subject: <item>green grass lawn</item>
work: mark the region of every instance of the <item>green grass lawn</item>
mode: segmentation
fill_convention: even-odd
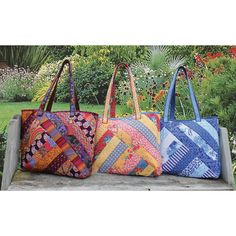
[[[33,102],[11,102],[13,103],[5,102],[1,102],[0,100],[0,130],[1,130],[6,126],[8,125],[9,121],[14,115],[19,114],[20,114],[22,109],[38,109],[40,104],[41,103]],[[80,109],[83,111],[89,111],[98,113],[100,115],[103,113],[104,105],[94,105],[80,104]],[[54,103],[53,105],[53,109],[54,111],[58,111],[62,110],[63,111],[68,110],[69,112],[69,103]],[[121,114],[121,106],[117,105],[117,114]]]

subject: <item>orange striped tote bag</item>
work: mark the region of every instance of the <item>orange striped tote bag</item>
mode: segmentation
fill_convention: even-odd
[[[58,73],[55,77],[42,102],[39,109],[26,110],[22,110],[21,151],[21,165],[22,169],[34,172],[40,172],[68,176],[78,178],[85,178],[91,175],[94,152],[94,138],[98,115],[96,113],[81,111],[80,110],[75,90],[75,86],[72,76],[72,68],[71,63],[65,59]],[[70,111],[60,111],[52,112],[51,109],[56,90],[57,85],[65,64],[69,66],[70,98]],[[45,109],[46,104],[47,105],[46,112]]]

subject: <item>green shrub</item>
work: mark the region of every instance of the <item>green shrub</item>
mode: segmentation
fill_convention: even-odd
[[[51,82],[59,70],[63,60],[59,60],[59,61],[44,63],[46,64],[42,65],[37,74],[37,79],[33,87],[33,91],[34,95],[32,101],[41,101],[49,87]],[[59,85],[57,89],[56,97],[59,101],[63,101],[63,102],[68,100],[67,97],[69,94],[69,86],[67,90],[62,89],[64,86],[68,86],[65,84],[68,83],[68,70],[67,66],[66,66],[63,71],[59,80]],[[73,60],[72,61],[73,75],[75,72],[75,67],[76,67],[74,59],[78,57],[77,56],[73,56],[73,58],[71,57],[67,59]],[[61,84],[63,84],[61,89],[60,90]]]
[[[67,57],[71,56],[74,51],[75,47],[76,46],[47,46],[47,47],[49,54],[49,58],[47,60],[48,62],[52,62],[60,60],[62,60],[66,57]]]
[[[111,63],[106,55],[106,51],[102,49],[95,54],[91,55],[87,57],[80,56],[76,54],[70,58],[73,64],[74,76],[78,97],[80,102],[84,103],[99,104],[103,104],[104,102],[108,87],[109,82],[111,78],[114,67]],[[58,88],[58,94],[57,99],[62,102],[69,101],[69,86],[68,77],[61,82]]]
[[[145,61],[148,55],[148,48],[145,46],[75,46],[74,49],[73,55],[67,58],[71,60],[73,67],[73,72],[78,95],[79,101],[85,103],[104,104],[105,98],[109,82],[110,81],[115,64],[122,62],[131,63],[129,62]],[[43,91],[46,91],[48,84],[46,81],[50,81],[57,72],[62,61],[63,60],[44,64],[40,69],[37,76],[38,79],[33,89],[35,95],[32,101],[39,101],[42,97]],[[62,102],[69,102],[69,85],[67,73],[63,73],[59,83],[58,90],[56,97],[56,100]],[[119,79],[119,75],[116,81],[116,83]]]
[[[16,102],[23,101],[29,101],[32,99],[33,95],[33,91],[32,89],[36,79],[36,74],[33,72],[28,71],[23,68],[19,68],[15,67],[14,69],[9,68],[3,69],[0,70],[0,99]]]
[[[200,100],[200,105],[202,114],[206,116],[214,114],[218,114],[220,121],[220,125],[227,127],[230,131],[235,132],[236,130],[236,59],[222,57],[217,59],[210,61],[207,66],[208,67],[204,72],[204,78],[201,84],[201,88],[199,92]]]
[[[52,80],[57,73],[62,62],[61,59],[60,61],[48,63],[46,63],[43,65],[42,65],[37,74],[35,82],[32,89],[34,95],[32,99],[33,102],[38,101],[42,101],[43,98],[45,94],[49,87]],[[62,73],[62,77],[59,81],[60,84],[61,82],[64,77],[64,73]]]
[[[109,50],[104,48],[88,56],[81,56],[77,54],[72,56],[68,57],[72,64],[74,78],[76,85],[77,92],[79,100],[84,103],[100,104],[104,103],[108,87],[109,82],[111,78],[113,70],[115,65],[111,63],[110,59],[108,56]],[[35,95],[33,100],[38,102],[40,97],[36,91],[46,91],[46,81],[50,81],[57,72],[62,61],[56,61],[58,62],[48,63],[42,66],[39,71],[37,77],[38,79],[35,85],[33,90]],[[67,70],[64,70],[58,86],[56,100],[60,102],[69,102],[69,84]],[[119,77],[115,80],[118,81]]]
[[[101,52],[105,52],[104,56],[108,58],[111,63],[116,64],[122,62],[129,63],[129,64],[141,61],[145,61],[148,59],[149,51],[148,47],[146,46],[113,46],[109,45],[111,46],[75,46],[74,54],[77,54],[81,56],[88,57],[93,56],[97,54],[101,54]]]

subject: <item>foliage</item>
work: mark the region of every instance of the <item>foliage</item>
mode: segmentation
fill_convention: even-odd
[[[149,53],[149,57],[146,62],[142,62],[134,63],[131,67],[133,73],[135,77],[135,82],[140,104],[141,110],[145,111],[150,110],[154,110],[163,111],[163,107],[166,93],[167,93],[169,85],[169,80],[174,70],[180,65],[184,63],[184,58],[176,57],[171,57],[168,53],[168,47],[153,47]],[[131,113],[133,109],[133,105],[131,96],[129,90],[129,84],[127,79],[121,81],[119,85],[119,94],[118,98],[120,102],[125,108],[123,109],[125,113]]]
[[[100,104],[104,103],[108,85],[115,65],[119,62],[124,62],[128,63],[132,62],[145,61],[148,55],[148,48],[145,46],[75,46],[74,49],[73,55],[68,57],[72,62],[73,68],[73,72],[80,101],[85,103]],[[44,64],[40,69],[37,76],[38,80],[34,87],[34,95],[33,101],[39,101],[42,97],[43,92],[47,89],[48,85],[47,81],[50,81],[56,73],[62,61],[61,59],[57,61]],[[56,99],[61,102],[65,102],[69,100],[69,84],[67,74],[63,73],[59,83]]]
[[[0,99],[6,100],[9,101],[29,101],[33,98],[33,93],[32,89],[36,79],[36,77],[35,73],[29,71],[22,68],[21,68],[16,67],[12,69],[10,68],[1,69],[0,72]]]
[[[162,70],[173,71],[179,66],[182,65],[184,65],[185,61],[185,59],[183,56],[175,55],[170,55],[169,52],[169,46],[152,46],[152,48],[150,50],[149,57],[147,63],[148,63],[150,68],[154,70],[159,70],[157,69],[162,68]]]
[[[76,71],[76,83],[78,90],[78,95],[82,102],[86,103],[99,104],[103,104],[105,100],[106,95],[109,82],[110,81],[113,69],[113,65],[109,62],[107,62],[103,63],[98,66],[99,62],[95,61],[89,61],[86,65],[80,68],[78,67]]]
[[[219,46],[201,45],[203,46],[192,45],[180,46],[176,45],[174,46],[168,46],[168,53],[173,56],[180,56],[186,58],[186,62],[188,63],[188,66],[194,66],[195,64],[194,55],[197,53],[202,56],[205,56],[207,52],[215,53],[220,52],[225,55],[229,55],[229,51],[230,46]]]
[[[104,48],[88,56],[82,56],[78,54],[73,54],[75,55],[69,57],[72,63],[73,67],[74,80],[75,80],[78,97],[81,102],[85,103],[100,104],[104,103],[109,81],[110,81],[114,67],[115,65],[111,63],[110,59],[108,56],[109,50]],[[40,96],[36,92],[33,101],[39,101],[41,97],[42,91],[45,91],[48,86],[46,82],[51,80],[58,70],[59,66],[61,65],[62,61],[59,61],[51,63],[47,63],[41,67],[38,73],[38,81],[35,86],[35,91],[40,91]],[[64,102],[69,102],[69,83],[67,74],[65,69],[62,77],[58,86],[57,97],[57,101]]]
[[[0,61],[5,61],[8,66],[12,67],[16,66],[21,67],[28,68],[32,70],[38,70],[43,63],[47,60],[49,56],[49,52],[46,46],[0,46]]]
[[[49,57],[47,61],[48,62],[52,62],[60,60],[62,60],[66,57],[67,57],[71,56],[75,49],[75,46],[47,46],[48,51],[49,53]]]
[[[43,65],[42,65],[37,74],[37,78],[35,82],[32,90],[34,95],[32,99],[33,102],[42,100],[45,94],[49,87],[52,80],[57,73],[62,62],[61,59],[60,61],[48,63],[46,63]],[[58,80],[60,84],[64,76],[64,73],[62,73],[62,79]]]
[[[222,46],[215,47],[210,51],[206,51],[211,49],[208,46],[202,47],[195,46],[196,49],[201,48],[200,54],[205,50],[206,54],[202,57],[198,54],[201,59],[202,64],[199,64],[195,57],[194,63],[196,64],[187,66],[187,71],[193,87],[198,98],[202,114],[206,116],[209,115],[218,114],[221,124],[231,130],[236,127],[236,119],[235,88],[236,90],[234,75],[236,74],[235,65],[235,61],[236,49]],[[149,64],[143,66],[143,72],[135,76],[142,79],[136,79],[137,87],[138,91],[141,91],[139,87],[143,84],[142,86],[149,93],[147,97],[140,102],[142,108],[142,103],[146,103],[149,100],[148,104],[144,110],[157,108],[156,109],[163,111],[164,100],[167,93],[169,84],[172,79],[173,70],[168,63],[169,47],[165,48],[161,47],[153,53]],[[186,80],[184,78],[181,72],[177,80],[175,95],[176,97],[176,118],[181,119],[193,119],[193,112]],[[126,98],[123,93],[121,96],[122,104],[128,103],[132,108],[132,103],[128,102],[129,94]],[[217,49],[226,50],[232,52],[225,58],[222,53],[217,51]],[[149,86],[149,82],[154,78],[155,80],[153,88]],[[177,58],[182,62],[174,64],[178,66],[180,64],[185,64],[182,58]],[[223,70],[225,63],[229,66]],[[217,99],[219,95],[221,99],[221,103]],[[121,92],[126,90],[121,86]],[[132,72],[136,73],[136,68],[134,68]],[[152,98],[153,103],[151,103],[149,98]],[[206,95],[209,99],[206,102]],[[142,67],[138,64],[139,69]],[[215,106],[211,103],[215,103]]]
[[[53,62],[48,62],[41,66],[41,67],[37,74],[37,80],[33,87],[34,95],[32,101],[40,101],[42,100],[44,95],[48,89],[52,80],[57,73],[63,61],[64,60],[61,60]],[[69,91],[68,70],[66,65],[63,71],[59,80],[59,85],[57,89],[56,100],[62,102],[67,101],[65,102],[69,101]],[[73,76],[75,73],[75,67],[76,69],[80,60],[80,56],[79,55],[75,55],[70,57],[65,57],[71,60],[72,66]]]
[[[46,81],[42,84],[40,80],[37,81],[39,81],[34,87],[34,92],[35,90],[34,96],[32,100],[32,102],[41,101],[42,101],[50,85],[50,81]]]
[[[86,57],[93,56],[97,54],[100,54],[103,50],[105,53],[104,57],[105,56],[108,58],[111,63],[116,64],[121,62],[130,63],[128,64],[133,63],[139,61],[144,61],[147,59],[148,53],[148,47],[146,46],[75,46],[74,54],[77,54]]]
[[[218,114],[222,126],[227,127],[230,131],[235,132],[236,130],[236,77],[235,79],[236,71],[236,59],[222,57],[210,61],[207,66],[208,67],[204,72],[204,78],[201,84],[200,96],[201,102],[200,107],[202,107],[202,114],[206,116],[207,115]]]
[[[75,81],[79,100],[83,103],[98,104],[102,104],[104,103],[109,81],[111,77],[114,67],[107,56],[107,50],[102,49],[99,51],[91,55],[86,57],[76,54],[70,58],[74,66]],[[67,78],[59,85],[58,92],[59,96],[58,97],[58,101],[69,101],[69,83]]]

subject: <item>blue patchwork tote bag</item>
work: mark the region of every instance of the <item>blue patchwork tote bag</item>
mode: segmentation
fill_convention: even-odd
[[[164,117],[161,121],[161,151],[163,163],[163,172],[165,173],[182,176],[201,178],[218,178],[221,172],[220,159],[219,136],[219,125],[217,116],[202,118],[200,115],[199,109],[186,69],[182,66],[180,66],[175,73],[166,99],[164,113]],[[174,115],[175,109],[175,89],[177,77],[181,70],[182,70],[187,81],[191,100],[195,116],[195,120],[176,120]]]

